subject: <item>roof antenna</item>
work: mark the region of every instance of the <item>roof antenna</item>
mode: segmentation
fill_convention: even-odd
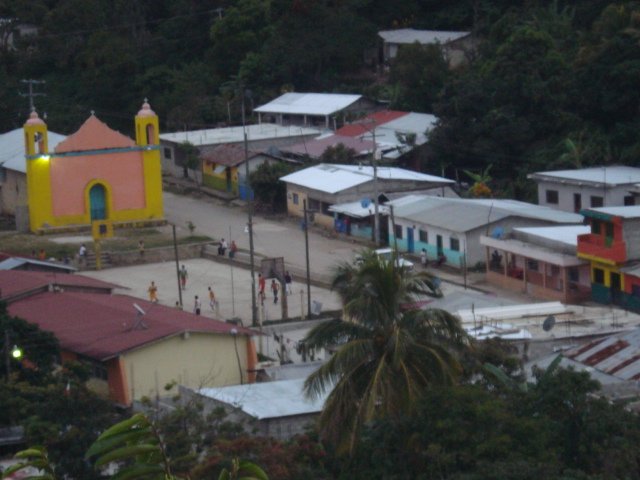
[[[140,306],[135,303],[133,303],[133,305],[136,309],[138,312],[138,314],[136,322],[131,331],[133,331],[139,328],[142,329],[148,329],[148,326],[143,322],[143,318],[142,317],[146,315],[146,313]]]

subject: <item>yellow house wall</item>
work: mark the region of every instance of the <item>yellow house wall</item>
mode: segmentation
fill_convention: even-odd
[[[287,186],[287,210],[289,215],[300,217],[304,217],[304,201],[308,201],[308,197],[306,193],[296,190]],[[320,225],[329,229],[334,229],[334,219],[333,215],[325,215],[317,211],[314,216],[316,225]],[[298,204],[294,204],[294,194],[298,194]]]
[[[291,188],[288,185],[287,192],[287,206],[288,214],[293,216],[304,217],[304,210],[303,202],[308,200],[306,193],[301,192]],[[294,202],[294,194],[298,194],[298,202],[296,205]]]
[[[131,399],[139,399],[144,396],[155,396],[157,388],[160,395],[167,395],[164,386],[168,383],[174,381],[191,388],[224,386],[240,384],[240,374],[233,337],[229,335],[202,333],[189,333],[188,339],[179,335],[124,354],[123,359]],[[243,381],[247,383],[248,375],[246,371],[248,367],[247,356],[246,337],[238,334],[237,341],[238,354],[243,373]]]
[[[621,290],[624,291],[624,287],[625,275],[620,272],[617,265],[611,265],[599,262],[591,261],[591,282],[594,283],[595,276],[594,271],[596,268],[604,270],[604,286],[611,288],[611,273],[615,273],[620,274],[621,280]]]

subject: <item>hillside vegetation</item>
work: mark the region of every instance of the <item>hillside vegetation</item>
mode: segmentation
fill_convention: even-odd
[[[638,127],[640,91],[640,5],[636,2],[517,0],[406,0],[400,3],[383,0],[139,0],[126,1],[86,0],[1,0],[0,9],[0,91],[0,132],[20,127],[28,115],[29,100],[19,95],[29,89],[22,79],[46,80],[34,88],[45,95],[34,98],[40,113],[46,112],[50,130],[68,134],[76,130],[92,110],[112,127],[131,134],[132,118],[146,96],[160,116],[165,132],[239,122],[243,98],[250,118],[251,107],[269,101],[285,91],[359,93],[390,102],[389,107],[437,114],[441,122],[432,134],[433,157],[423,169],[455,176],[454,168],[480,172],[492,164],[494,179],[508,179],[502,193],[526,198],[525,173],[535,170],[618,163],[636,165],[640,146]],[[380,46],[378,31],[395,28],[437,29],[473,31],[480,43],[466,65],[450,72],[438,48],[408,48],[389,66],[388,74],[365,61],[365,53]],[[39,35],[20,39],[9,49],[5,36],[14,23],[37,24]]]

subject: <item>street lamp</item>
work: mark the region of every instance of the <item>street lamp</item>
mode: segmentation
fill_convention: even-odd
[[[14,343],[12,350],[10,347],[10,335],[8,330],[5,330],[5,338],[4,344],[6,365],[7,383],[10,379],[11,371],[11,358],[18,359],[22,358],[22,350]]]

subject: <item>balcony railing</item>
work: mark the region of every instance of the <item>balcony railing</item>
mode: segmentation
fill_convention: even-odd
[[[598,258],[605,259],[618,263],[622,263],[626,261],[626,246],[624,242],[620,241],[615,241],[610,238],[606,238],[600,235],[590,234],[578,235],[578,242],[577,251],[579,255],[582,254]]]

